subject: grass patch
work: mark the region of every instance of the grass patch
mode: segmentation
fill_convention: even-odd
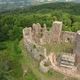
[[[59,80],[63,80],[64,76],[64,75],[58,72],[54,71],[52,69],[48,71],[47,76],[53,78],[51,79]]]
[[[51,53],[49,52],[54,52],[58,54],[61,54],[63,52],[68,53],[72,53],[73,49],[74,46],[72,44],[68,43],[53,43],[51,44],[47,44],[43,45],[47,50],[47,54]]]
[[[24,80],[38,80],[29,67],[28,70],[24,77]]]

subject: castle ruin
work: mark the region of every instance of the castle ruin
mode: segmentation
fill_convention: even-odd
[[[60,65],[62,65],[62,67],[66,67],[69,66],[67,67],[72,68],[76,67],[75,69],[78,67],[76,66],[80,64],[80,31],[76,32],[62,31],[62,27],[63,23],[59,21],[54,21],[50,30],[48,31],[45,23],[43,27],[41,27],[41,25],[39,23],[35,24],[35,22],[32,26],[32,27],[27,28],[27,27],[23,29],[23,36],[24,44],[28,51],[32,56],[33,58],[39,61],[41,61],[40,64],[40,69],[44,71],[42,72],[47,72],[51,67],[51,65],[47,66],[49,67],[42,66],[45,64],[43,63],[49,60],[48,54],[47,56],[46,52],[47,52],[46,48],[42,47],[42,45],[49,43],[59,43],[63,42],[67,43],[69,42],[75,45],[74,49],[73,50],[73,54],[71,55],[64,55],[64,53],[61,57]],[[78,68],[80,69],[79,65]],[[69,62],[70,60],[70,64]]]

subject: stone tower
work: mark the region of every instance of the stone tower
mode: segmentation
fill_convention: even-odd
[[[40,36],[40,34],[42,29],[40,24],[38,22],[37,24],[33,24],[32,27],[33,38],[36,43],[39,43],[40,41],[41,34]]]
[[[23,35],[25,43],[28,41],[26,40],[31,41],[32,40],[32,36],[31,27],[27,28],[24,28],[23,31]]]
[[[75,46],[74,52],[76,56],[76,63],[79,64],[80,64],[80,31],[78,31],[76,35]]]
[[[60,42],[60,40],[62,29],[62,22],[58,21],[54,21],[56,22],[53,22],[51,30],[51,41],[56,42]]]

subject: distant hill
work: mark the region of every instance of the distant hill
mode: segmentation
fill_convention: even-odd
[[[0,0],[0,11],[11,10],[12,9],[23,8],[33,5],[37,5],[35,4],[39,5],[38,4],[50,3],[51,1],[51,3],[58,2],[70,2],[70,1],[79,3],[80,1],[80,0],[41,0],[43,1],[39,0]]]
[[[39,12],[43,13],[46,12],[44,13],[49,12],[51,11],[52,12],[54,10],[62,10],[63,12],[67,12],[71,14],[79,14],[80,16],[80,3],[69,3],[62,2],[58,3],[51,3],[45,4],[34,6],[31,7],[27,9],[30,13],[30,11],[33,12]]]
[[[56,2],[54,3],[49,3],[37,5],[31,6],[26,5],[23,7],[19,4],[15,5],[17,4],[9,5],[7,5],[3,6],[3,4],[1,8],[0,6],[0,11],[12,11],[17,12],[15,11],[16,9],[18,13],[18,11],[24,12],[23,11],[25,8],[25,12],[43,12],[41,13],[46,12],[44,13],[49,12],[55,10],[61,10],[65,12],[67,12],[73,14],[79,14],[80,16],[80,3],[76,3],[72,2],[68,3],[62,2]],[[26,3],[25,2],[25,4],[26,4]]]

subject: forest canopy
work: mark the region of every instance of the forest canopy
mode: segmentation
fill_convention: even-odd
[[[25,7],[25,9],[21,9],[17,10],[4,12],[0,13],[0,41],[6,40],[8,39],[13,40],[17,38],[20,39],[22,36],[22,30],[24,27],[28,27],[32,25],[34,23],[41,23],[42,26],[44,23],[47,24],[47,28],[50,28],[53,21],[57,20],[62,21],[64,25],[63,26],[63,30],[72,31],[76,32],[76,31],[80,29],[80,4],[78,3],[51,3],[49,4],[40,5],[36,6],[30,7],[26,9]]]

